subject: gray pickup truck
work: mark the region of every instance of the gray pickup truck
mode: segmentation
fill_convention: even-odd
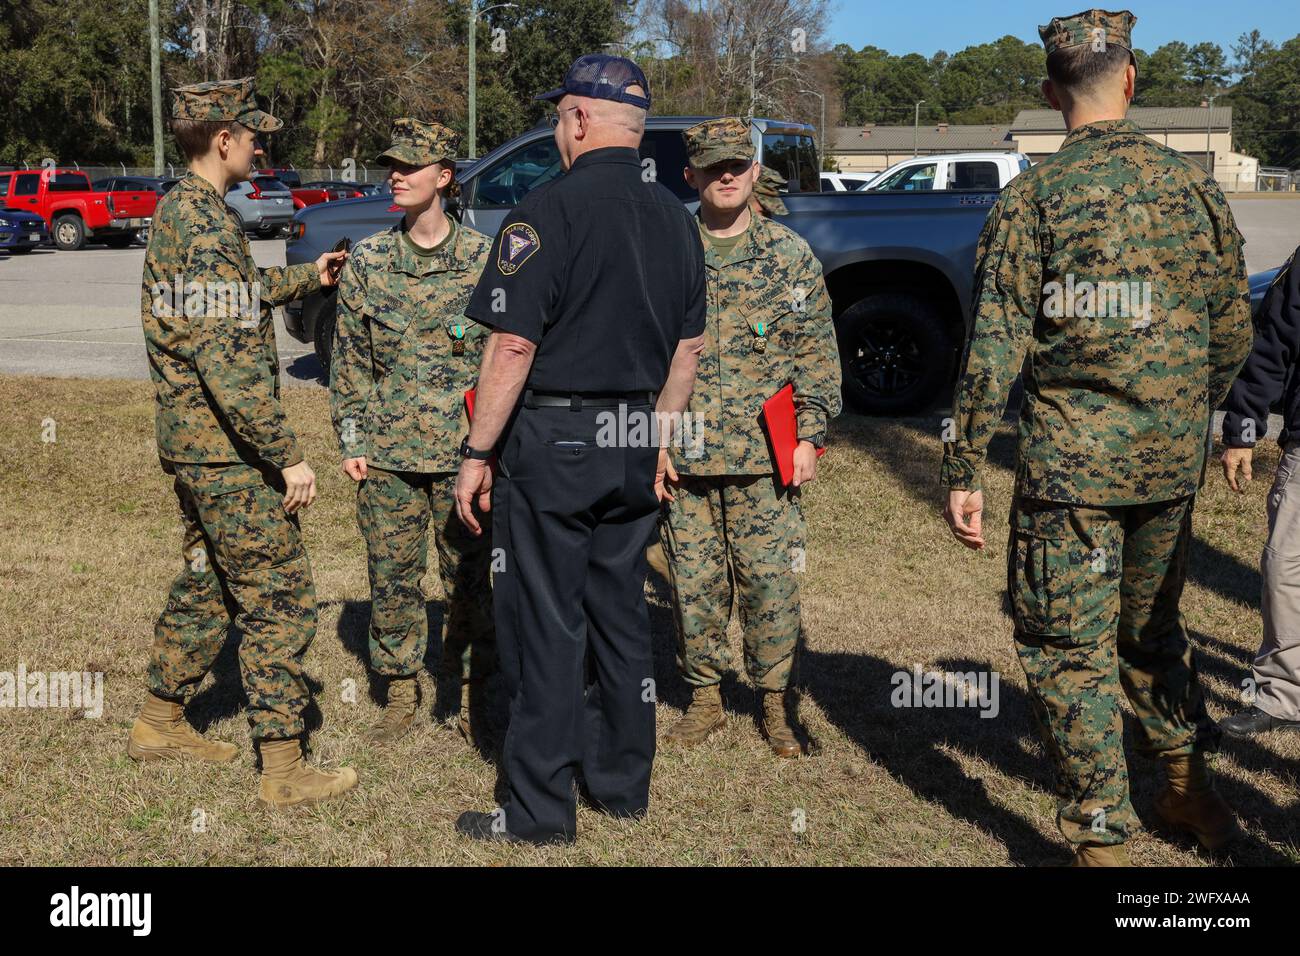
[[[851,407],[868,414],[895,415],[924,408],[946,393],[955,376],[970,309],[975,248],[984,221],[998,194],[986,191],[884,192],[821,192],[812,126],[760,119],[753,122],[753,136],[761,161],[786,177],[791,191],[784,199],[790,214],[779,220],[805,237],[821,262],[832,301],[843,369],[844,394]],[[509,213],[530,190],[563,174],[551,129],[543,123],[460,170],[461,196],[454,211],[466,225],[493,236]],[[356,241],[395,223],[402,215],[388,197],[369,197],[306,207],[295,215],[285,253],[290,264],[311,261],[345,237]],[[681,174],[686,162],[680,131],[707,117],[650,117],[640,151],[644,161],[653,161],[656,177],[692,208],[698,199]],[[334,322],[334,294],[325,292],[286,306],[286,328],[300,341],[312,343],[323,367],[329,368]]]

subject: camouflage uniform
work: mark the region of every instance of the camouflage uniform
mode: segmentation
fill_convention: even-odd
[[[956,439],[946,445],[941,479],[951,489],[977,489],[987,443],[1001,421],[1007,390],[1023,367],[1024,390],[1008,551],[1008,580],[1018,649],[1036,711],[1060,774],[1058,824],[1072,844],[1120,844],[1139,826],[1129,801],[1118,697],[1122,687],[1138,716],[1140,749],[1149,754],[1174,758],[1214,747],[1214,731],[1205,709],[1179,604],[1185,576],[1194,495],[1203,480],[1210,419],[1250,350],[1250,312],[1240,236],[1220,188],[1200,168],[1147,137],[1128,119],[1089,123],[1069,133],[1058,153],[1012,181],[987,219],[978,247],[974,318],[955,401]],[[1039,29],[1048,50],[1094,41],[1099,28],[1109,41],[1130,50],[1131,13],[1091,12]]]
[[[780,197],[780,190],[788,185],[787,181],[776,171],[770,167],[763,165],[758,179],[754,188],[754,197],[764,215],[768,216],[781,215],[786,215],[789,211]]]
[[[794,383],[799,437],[823,439],[828,419],[840,411],[840,369],[828,295],[818,262],[803,239],[779,224],[755,215],[746,233],[724,258],[706,241],[708,320],[682,447],[672,455],[681,479],[663,527],[680,638],[680,666],[688,684],[699,687],[718,683],[728,662],[727,630],[734,591],[738,590],[747,672],[756,688],[782,691],[788,686],[800,630],[798,575],[803,569],[805,526],[798,491],[779,487],[760,415],[763,403],[788,382]],[[685,132],[690,161],[697,169],[735,158],[753,157],[747,123],[726,119],[706,122]]]
[[[340,278],[337,327],[330,381],[332,417],[344,458],[366,457],[369,477],[358,485],[358,523],[367,544],[372,602],[370,657],[376,673],[403,678],[419,672],[427,648],[428,628],[421,582],[427,568],[427,531],[432,523],[446,603],[442,673],[467,679],[487,676],[495,667],[495,642],[491,613],[490,534],[475,538],[454,515],[453,489],[461,439],[468,431],[464,393],[474,387],[487,330],[462,315],[490,252],[491,240],[448,219],[450,233],[433,255],[421,255],[408,243],[402,224],[358,242]],[[455,155],[455,135],[441,125],[400,118],[393,125],[393,146],[380,157],[421,165]]]
[[[184,569],[176,579],[157,625],[148,676],[148,689],[157,696],[183,703],[192,697],[220,651],[232,617],[242,634],[239,657],[254,739],[284,739],[303,732],[302,714],[310,698],[301,663],[316,626],[313,580],[296,517],[284,512],[281,470],[303,459],[279,401],[279,366],[270,307],[314,291],[321,285],[314,264],[259,270],[253,259],[239,218],[212,184],[191,172],[159,202],[153,220],[143,272],[142,322],[156,399],[156,438],[163,470],[172,475],[182,518]],[[204,120],[233,119],[262,132],[279,129],[279,122],[255,109],[251,80],[199,84],[174,90],[173,117]],[[260,308],[240,308],[239,293],[260,298]]]

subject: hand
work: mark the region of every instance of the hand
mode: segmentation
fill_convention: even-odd
[[[346,251],[326,252],[316,259],[314,264],[317,270],[322,287],[331,287],[337,284],[338,276],[348,255]]]
[[[359,482],[365,480],[368,476],[367,464],[365,456],[359,456],[345,459],[342,466],[345,474],[354,481]]]
[[[659,502],[676,500],[674,496],[669,489],[669,484],[676,484],[679,480],[667,448],[660,448],[654,483],[654,491]]]
[[[1224,453],[1221,461],[1225,477],[1230,488],[1234,491],[1240,493],[1244,492],[1244,486],[1252,480],[1252,466],[1253,448],[1227,448]],[[1238,482],[1237,473],[1240,468],[1241,480]]]
[[[982,516],[983,506],[982,491],[950,490],[944,515],[954,536],[965,546],[974,550],[984,549],[985,541],[982,532]]]
[[[304,461],[283,469],[281,473],[285,481],[286,489],[283,505],[286,512],[292,514],[311,505],[317,498],[316,482],[313,470]]]
[[[817,447],[810,442],[800,440],[793,454],[793,472],[792,485],[796,488],[805,483],[813,481],[816,477],[817,465]]]
[[[493,474],[486,461],[467,459],[462,460],[457,476],[454,492],[457,514],[462,523],[476,536],[482,535],[482,529],[474,511],[475,498],[479,509],[484,515],[491,510],[491,498],[490,493],[493,481]]]

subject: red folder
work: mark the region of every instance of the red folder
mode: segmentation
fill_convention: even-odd
[[[464,398],[468,420],[472,423],[474,413],[475,393],[475,389],[469,389],[464,394]]]
[[[764,403],[762,409],[762,418],[767,431],[770,447],[780,480],[783,485],[789,486],[793,479],[794,470],[793,455],[798,444],[797,423],[794,401],[793,383],[786,385]],[[816,453],[819,458],[825,453],[826,448],[819,448]]]

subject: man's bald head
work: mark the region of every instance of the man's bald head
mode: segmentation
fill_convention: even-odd
[[[565,94],[556,105],[558,117],[555,135],[563,166],[567,170],[578,157],[594,149],[609,147],[639,148],[645,127],[646,110],[634,105],[601,98]],[[627,90],[636,95],[643,95],[640,87],[633,85]]]

